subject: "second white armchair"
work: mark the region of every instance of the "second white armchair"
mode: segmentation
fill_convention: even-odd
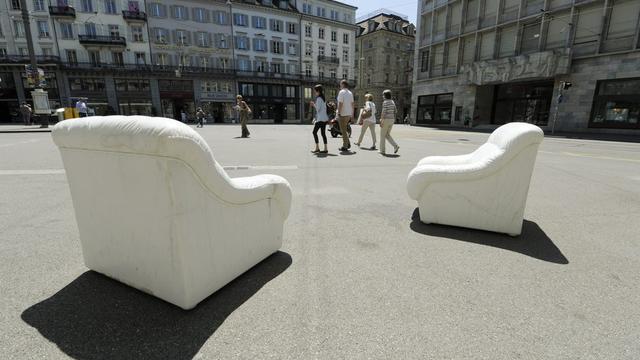
[[[490,136],[487,142],[471,153],[457,156],[434,156],[423,158],[408,176],[407,189],[409,196],[418,202],[421,222],[458,226],[504,233],[514,236],[521,234],[525,205],[531,178],[539,146],[543,139],[543,132],[539,127],[526,123],[509,123],[498,128]]]

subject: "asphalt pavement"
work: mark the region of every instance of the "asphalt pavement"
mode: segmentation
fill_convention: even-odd
[[[392,133],[401,147],[398,157],[383,157],[376,152],[354,147],[352,155],[339,154],[340,140],[331,138],[328,156],[312,155],[311,125],[250,125],[251,139],[241,139],[239,126],[209,126],[199,130],[231,177],[273,172],[288,179],[293,187],[293,207],[285,228],[283,248],[200,304],[195,310],[185,311],[90,271],[83,265],[76,223],[61,160],[49,133],[2,133],[0,142],[0,359],[13,359],[407,359],[638,359],[640,350],[640,144],[574,139],[546,138],[540,149],[528,197],[523,234],[518,239],[493,233],[420,223],[416,218],[417,204],[406,195],[405,183],[408,172],[424,156],[468,153],[484,142],[489,134],[438,130],[396,125]],[[368,135],[362,146],[371,146]]]

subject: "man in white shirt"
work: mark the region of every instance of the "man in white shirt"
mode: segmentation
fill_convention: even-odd
[[[83,99],[79,99],[76,103],[75,107],[81,118],[83,117],[87,117],[88,110],[85,102]]]
[[[354,101],[352,92],[348,88],[348,84],[346,80],[341,80],[340,85],[341,89],[337,97],[338,107],[338,115],[339,127],[342,135],[343,141],[343,146],[339,151],[347,151],[351,147],[349,139],[349,135],[347,131],[348,125],[351,121],[353,114],[354,109],[353,106]]]

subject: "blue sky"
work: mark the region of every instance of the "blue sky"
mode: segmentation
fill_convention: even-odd
[[[416,23],[417,5],[417,0],[337,0],[357,7],[358,7],[356,16],[357,18],[379,9],[383,8],[391,10],[408,16],[410,21],[415,24]]]

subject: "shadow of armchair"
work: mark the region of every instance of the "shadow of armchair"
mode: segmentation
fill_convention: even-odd
[[[460,241],[494,247],[515,252],[544,261],[560,264],[569,264],[568,260],[561,251],[538,225],[534,222],[527,220],[523,221],[522,233],[517,237],[513,237],[503,234],[486,231],[469,229],[460,227],[432,224],[425,224],[420,221],[419,209],[417,208],[413,212],[410,227],[413,231],[422,234],[437,237],[447,238]]]
[[[246,272],[203,301],[194,309],[186,311],[93,271],[87,271],[51,297],[25,310],[21,316],[24,321],[38,330],[45,338],[54,343],[69,357],[80,359],[192,359],[203,345],[216,331],[226,318],[270,281],[287,269],[292,262],[290,255],[283,252],[276,252]]]

